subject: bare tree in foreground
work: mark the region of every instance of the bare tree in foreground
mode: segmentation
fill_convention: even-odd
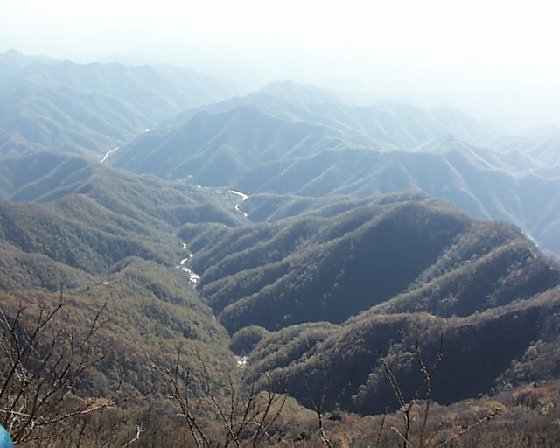
[[[402,448],[410,448],[416,446],[420,448],[443,448],[455,442],[466,433],[497,417],[501,408],[496,408],[473,423],[463,427],[446,438],[442,438],[440,433],[443,428],[442,422],[432,430],[428,431],[428,423],[433,402],[433,376],[443,358],[443,334],[441,334],[438,349],[432,365],[427,364],[417,339],[414,345],[414,353],[423,381],[410,400],[406,400],[401,387],[394,373],[385,358],[381,357],[380,361],[383,367],[387,379],[392,388],[399,405],[399,409],[403,422],[401,429],[390,427],[398,436],[402,443]],[[420,426],[417,436],[413,436],[411,424],[412,423],[411,412],[415,406],[420,406]]]
[[[111,400],[83,400],[74,395],[76,387],[82,381],[87,370],[102,358],[94,342],[96,334],[104,323],[102,317],[107,304],[98,307],[89,324],[78,333],[70,331],[66,328],[63,310],[66,305],[61,287],[57,302],[50,306],[40,303],[27,305],[20,302],[14,312],[10,313],[0,309],[0,422],[10,433],[15,444],[33,440],[44,439],[50,430],[65,422],[86,416],[114,404]]]
[[[233,446],[237,447],[246,446],[257,447],[263,442],[271,440],[276,434],[275,425],[280,417],[286,401],[286,396],[272,392],[271,377],[265,376],[268,382],[266,390],[259,391],[254,380],[247,388],[236,384],[231,374],[227,375],[227,384],[222,392],[216,392],[206,363],[197,355],[201,365],[202,381],[196,380],[190,368],[182,369],[180,355],[178,351],[175,368],[171,370],[152,365],[170,388],[172,397],[180,407],[180,415],[186,422],[193,440],[198,448],[209,448],[214,446],[227,447]],[[208,413],[212,414],[222,428],[216,431],[210,427],[204,417]]]
[[[311,390],[308,380],[304,377],[304,383],[310,400],[317,418],[317,426],[321,443],[326,448],[333,448],[334,446],[324,426],[325,408],[326,401],[329,394],[330,382],[330,371],[326,364],[323,368],[324,375],[323,386],[321,391],[318,397],[315,397]]]

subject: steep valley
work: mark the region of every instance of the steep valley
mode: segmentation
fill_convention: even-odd
[[[8,80],[0,93],[0,355],[0,422],[18,436],[19,446],[135,446],[143,447],[224,446],[375,446],[401,446],[396,429],[407,412],[418,435],[424,418],[438,443],[460,446],[540,446],[526,442],[538,431],[549,446],[555,446],[560,405],[560,260],[560,179],[551,168],[557,165],[555,136],[500,136],[497,130],[454,110],[426,110],[399,104],[351,105],[330,91],[278,81],[245,96],[229,98],[232,88],[218,80],[181,70],[101,64],[77,64],[10,53],[0,56],[0,79]],[[76,372],[76,381],[49,395],[48,387],[63,383],[68,372]],[[27,407],[59,397],[55,406]]]

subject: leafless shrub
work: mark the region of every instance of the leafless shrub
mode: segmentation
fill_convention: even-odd
[[[406,399],[396,376],[385,358],[381,357],[381,362],[387,379],[392,388],[399,405],[399,412],[402,418],[402,427],[391,426],[392,431],[397,434],[402,444],[402,448],[408,448],[416,446],[420,448],[438,448],[448,446],[455,442],[466,433],[496,418],[499,414],[501,407],[495,408],[471,424],[449,432],[444,431],[445,422],[441,421],[430,430],[428,425],[430,417],[431,407],[433,403],[433,377],[443,357],[443,334],[441,334],[438,349],[432,364],[428,365],[423,355],[422,350],[416,338],[414,346],[414,355],[423,380],[421,384],[416,390],[411,399]],[[416,435],[412,433],[412,412],[415,407],[420,407],[419,414],[420,426]]]
[[[325,366],[323,370],[325,375],[322,389],[318,397],[314,397],[309,384],[307,378],[304,378],[305,387],[306,387],[309,398],[310,399],[317,418],[318,430],[322,445],[327,448],[333,448],[333,444],[328,435],[324,426],[324,420],[325,404],[329,393],[330,381],[330,373],[329,368]]]
[[[57,302],[50,306],[42,303],[25,305],[21,300],[14,312],[8,314],[4,309],[0,310],[0,358],[2,362],[0,369],[0,423],[7,428],[16,444],[47,437],[49,430],[63,423],[80,419],[115,404],[112,400],[100,399],[81,399],[75,395],[76,388],[83,379],[86,371],[102,358],[94,342],[97,331],[104,325],[103,316],[107,304],[98,307],[89,324],[79,334],[66,329],[62,311],[66,305],[62,288],[61,287]]]
[[[287,396],[274,393],[270,377],[266,376],[268,387],[261,391],[257,390],[255,380],[247,388],[234,380],[231,374],[227,374],[227,384],[223,391],[216,391],[206,363],[198,354],[197,358],[201,367],[202,381],[196,379],[191,368],[182,369],[180,350],[178,352],[175,366],[172,370],[151,364],[170,388],[172,397],[180,408],[180,415],[186,422],[193,440],[198,448],[207,448],[215,446],[225,447],[258,446],[265,441],[273,441],[275,425],[282,413]],[[215,431],[204,417],[212,413],[220,424],[221,430]]]

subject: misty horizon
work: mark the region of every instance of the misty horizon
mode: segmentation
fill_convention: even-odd
[[[314,1],[269,6],[246,0],[232,5],[215,0],[204,5],[180,4],[167,0],[154,5],[147,2],[100,2],[76,5],[59,0],[46,5],[34,0],[11,6],[0,19],[0,53],[13,49],[28,54],[37,54],[80,62],[118,62],[130,65],[174,65],[233,80],[246,91],[254,90],[274,80],[289,80],[323,87],[347,96],[408,103],[420,107],[451,107],[464,111],[475,118],[504,126],[507,132],[523,132],[533,127],[559,126],[560,122],[560,64],[554,57],[559,32],[554,25],[554,6],[540,1],[529,7],[501,2],[475,2],[464,7],[433,0],[421,5],[399,1],[391,5],[367,4],[353,0],[342,5],[322,5]]]

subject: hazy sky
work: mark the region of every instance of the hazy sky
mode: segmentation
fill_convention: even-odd
[[[204,0],[197,1],[145,0],[125,1],[5,0],[0,17],[0,52],[13,48],[28,53],[38,53],[81,61],[114,60],[132,63],[163,62],[178,64],[213,73],[230,73],[259,84],[272,79],[294,79],[333,87],[350,92],[371,94],[379,98],[392,98],[424,105],[449,105],[465,109],[477,116],[499,118],[530,125],[560,122],[560,7],[551,1],[452,1],[427,0],[405,1],[332,1],[298,0],[271,1],[237,0],[232,1]]]

